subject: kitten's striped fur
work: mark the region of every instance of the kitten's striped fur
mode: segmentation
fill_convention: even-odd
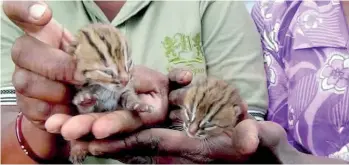
[[[141,112],[146,111],[150,111],[152,107],[141,102],[138,98],[132,85],[132,72],[133,64],[129,49],[126,40],[119,30],[111,25],[98,23],[89,25],[78,31],[74,42],[67,51],[77,59],[77,70],[75,76],[78,80],[85,82],[84,86],[77,86],[79,92],[77,94],[73,101],[73,103],[77,106],[79,113],[85,113],[111,111],[119,109],[135,110]]]
[[[141,102],[138,97],[132,84],[132,72],[133,64],[127,42],[125,38],[120,31],[111,25],[98,23],[88,25],[79,30],[75,36],[75,40],[72,44],[65,48],[66,52],[74,56],[77,62],[76,74],[74,76],[77,80],[85,83],[81,86],[76,86],[78,91],[73,100],[80,114],[96,112],[106,112],[120,109],[129,110],[134,110],[138,112],[148,112],[153,110],[153,107]],[[86,145],[72,140],[70,158],[71,162],[75,164],[81,164],[85,158],[88,150]]]
[[[212,136],[218,135],[226,131],[232,130],[240,119],[240,115],[242,114],[245,109],[237,88],[231,86],[224,81],[223,80],[219,80],[213,77],[200,77],[197,82],[194,82],[189,86],[180,90],[173,95],[181,95],[183,100],[179,101],[174,101],[181,109],[184,114],[182,116],[183,124],[183,128],[189,137],[197,138],[202,139]]]

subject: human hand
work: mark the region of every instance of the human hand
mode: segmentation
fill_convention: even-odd
[[[203,141],[190,138],[183,133],[179,131],[161,128],[154,128],[143,130],[127,137],[106,139],[93,141],[89,146],[90,151],[95,155],[112,157],[126,163],[153,163],[160,164],[164,163],[168,164],[191,163],[236,163],[259,164],[305,164],[314,163],[318,164],[322,163],[329,164],[348,164],[343,160],[333,159],[305,154],[298,151],[288,143],[286,133],[282,127],[276,123],[268,121],[262,121],[258,122],[252,119],[245,119],[237,125],[231,135],[224,135]],[[172,119],[177,119],[177,114],[172,113]]]
[[[277,138],[273,137],[268,134],[262,141],[267,147],[263,147],[263,152],[259,149],[260,143],[259,136],[264,137],[266,131],[260,131],[258,122],[249,118],[247,111],[246,105],[241,105],[243,110],[240,122],[235,128],[229,131],[224,131],[228,134],[222,134],[218,136],[209,138],[202,140],[191,138],[184,133],[179,131],[161,128],[153,128],[140,131],[130,136],[97,140],[89,144],[90,152],[95,155],[113,157],[128,163],[218,163],[227,162],[225,163],[237,162],[241,163],[247,160],[252,156],[255,157],[256,153],[267,153],[271,154],[260,158],[267,158],[267,160],[254,158],[249,160],[259,160],[259,162],[273,163],[277,160],[269,148],[274,148],[276,142],[278,144]],[[171,92],[169,100],[173,103],[180,103],[186,90],[179,89]],[[183,121],[183,119],[181,111],[172,111],[170,117],[175,123],[178,119]]]
[[[60,157],[61,149],[65,147],[56,147],[61,140],[59,136],[51,134],[45,131],[44,124],[47,118],[51,115],[57,113],[71,113],[69,103],[71,91],[68,86],[58,81],[60,80],[69,82],[73,79],[72,75],[75,65],[71,57],[58,49],[62,45],[70,41],[71,37],[68,33],[63,33],[62,27],[52,19],[52,15],[51,11],[44,2],[34,1],[4,1],[2,6],[5,13],[9,18],[13,22],[26,33],[26,34],[16,40],[13,46],[11,55],[16,67],[12,77],[12,81],[17,93],[17,103],[20,110],[24,114],[23,123],[23,133],[34,152],[40,157],[44,159],[50,159]]]
[[[217,137],[208,139],[205,141],[188,137],[185,133],[175,130],[163,128],[152,128],[143,130],[126,137],[111,138],[92,141],[89,145],[89,150],[93,155],[105,157],[114,158],[125,163],[169,163],[176,163],[174,164],[184,163],[241,163],[245,161],[254,154],[257,149],[259,141],[257,133],[256,121],[248,119],[243,121],[237,125],[236,130],[230,135],[225,134]]]
[[[52,133],[60,133],[68,140],[72,140],[74,144],[72,149],[73,155],[82,151],[88,151],[89,140],[106,138],[112,135],[131,132],[142,126],[152,126],[158,124],[162,124],[167,115],[168,101],[168,95],[169,78],[171,83],[171,84],[176,83],[186,85],[191,81],[191,74],[187,74],[187,71],[180,69],[173,70],[170,74],[168,78],[160,73],[148,68],[136,65],[134,75],[134,82],[137,92],[142,94],[139,95],[141,100],[155,107],[155,110],[150,113],[144,113],[136,114],[130,111],[124,110],[118,110],[113,112],[99,113],[93,113],[83,114],[66,118],[66,120],[61,120],[63,115],[64,114],[56,114],[47,120],[46,125],[47,130]],[[82,140],[81,138],[86,135],[90,135],[91,132],[94,136],[94,138],[87,140]],[[75,161],[76,157],[71,157],[72,161]]]

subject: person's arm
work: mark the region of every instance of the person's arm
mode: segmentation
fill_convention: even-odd
[[[295,164],[293,163],[302,164],[344,164],[349,162],[337,159],[331,159],[327,157],[323,157],[306,154],[302,153],[297,150],[287,142],[286,138],[286,134],[276,133],[272,131],[279,130],[281,131],[281,124],[279,128],[271,128],[271,125],[267,125],[262,133],[266,138],[261,137],[261,141],[271,141],[272,137],[280,139],[284,139],[284,141],[279,143],[275,146],[266,145],[267,147],[272,148],[272,151],[276,156],[282,164]],[[265,56],[269,56],[270,58],[274,58],[272,55],[276,53],[271,50],[266,48],[268,46],[266,41],[264,41],[269,39],[263,38],[262,34],[265,30],[265,26],[263,18],[261,14],[261,2],[256,2],[252,9],[251,14],[252,17],[263,41],[262,42],[263,51]],[[275,68],[282,68],[275,59],[272,65]],[[284,72],[279,72],[277,76],[280,77],[285,76]],[[281,14],[285,11],[278,9],[279,14]],[[278,92],[287,92],[279,90],[283,88],[277,88]],[[271,77],[268,77],[268,81],[271,82]],[[275,110],[272,106],[269,110]],[[279,141],[278,139],[273,141]],[[281,82],[278,84],[282,84]],[[279,136],[272,136],[277,135]],[[274,89],[269,89],[272,90]]]
[[[21,164],[19,163],[32,164],[37,163],[23,152],[17,139],[15,130],[16,116],[20,109],[16,105],[15,94],[8,94],[5,89],[11,88],[12,84],[11,82],[14,65],[11,56],[11,50],[14,43],[17,38],[23,35],[23,31],[10,21],[3,11],[1,10],[1,58],[1,83],[2,85],[1,90],[6,94],[2,94],[1,104],[1,118],[7,120],[2,120],[1,135],[1,163],[4,164]],[[43,159],[51,159],[59,155],[56,153],[63,153],[60,150],[64,148],[57,148],[57,143],[61,138],[54,134],[51,134],[38,128],[30,122],[23,116],[22,125],[22,132],[24,137],[28,144],[36,155]],[[3,7],[1,3],[1,9]]]
[[[285,137],[284,138],[285,140],[277,145],[276,147],[268,147],[271,148],[274,155],[279,159],[280,163],[285,164],[349,164],[349,162],[340,159],[336,159],[330,158],[323,156],[316,156],[309,154],[307,154],[300,152],[288,143]],[[269,128],[265,128],[264,130],[269,129],[271,128],[269,126]]]
[[[262,50],[259,35],[253,22],[243,2],[237,1],[222,1],[208,2],[206,1],[201,3],[200,7],[202,12],[202,31],[203,51],[206,58],[208,75],[214,75],[234,85],[239,89],[242,96],[248,105],[248,113],[258,120],[263,120],[268,108],[268,100],[266,78],[263,62]]]
[[[12,118],[13,122],[10,123],[6,126],[2,128],[1,133],[2,134],[1,139],[1,164],[38,164],[24,153],[20,146],[16,136],[15,129],[15,116],[8,112],[18,111],[17,106],[1,106],[1,111],[6,113],[2,113],[2,118]],[[66,148],[58,148],[56,146],[60,139],[55,135],[47,132],[40,129],[35,126],[24,117],[23,116],[22,125],[22,132],[25,139],[30,146],[33,151],[38,156],[43,159],[49,160],[57,157],[58,153],[62,153],[63,150],[66,150]]]

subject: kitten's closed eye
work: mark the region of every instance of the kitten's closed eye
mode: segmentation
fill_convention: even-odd
[[[202,126],[202,128],[207,129],[205,128],[210,128],[215,126],[215,124],[209,122],[205,122]]]
[[[184,123],[184,129],[188,136],[201,139],[219,135],[227,131],[231,131],[236,124],[237,123],[235,119],[241,112],[234,107],[239,106],[241,102],[241,98],[237,89],[222,80],[220,80],[213,78],[207,78],[203,77],[203,78],[189,86],[186,91],[182,103],[178,103],[180,107],[184,110],[184,114],[185,118]],[[199,125],[194,125],[199,123]]]
[[[103,70],[101,71],[108,75],[112,77],[115,77],[115,75],[113,71],[108,69],[107,70]]]

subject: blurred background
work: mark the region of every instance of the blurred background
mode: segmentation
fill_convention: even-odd
[[[254,3],[255,3],[255,0],[250,0],[252,1],[245,1],[246,8],[247,8],[249,12],[250,12],[252,8]]]

